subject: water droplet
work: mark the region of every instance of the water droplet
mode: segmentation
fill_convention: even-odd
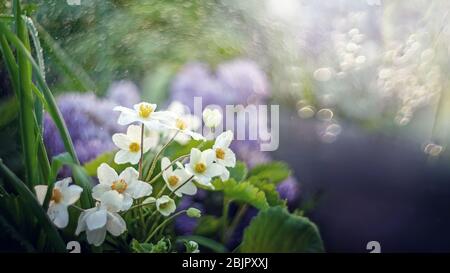
[[[298,114],[300,117],[305,119],[310,118],[315,115],[315,111],[314,107],[310,106],[306,106],[298,110]]]
[[[333,118],[333,114],[332,110],[325,108],[320,110],[319,110],[316,115],[318,119],[324,121],[328,121],[332,119]]]

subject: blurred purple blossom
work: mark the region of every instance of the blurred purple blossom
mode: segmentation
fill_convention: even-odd
[[[221,64],[217,67],[216,72],[211,71],[208,65],[196,62],[185,65],[177,75],[172,83],[170,90],[170,99],[179,101],[188,106],[192,111],[193,107],[194,97],[202,97],[203,101],[203,106],[214,104],[221,106],[229,104],[241,104],[246,105],[250,103],[259,104],[269,97],[268,83],[265,74],[254,62],[248,60],[238,59]]]

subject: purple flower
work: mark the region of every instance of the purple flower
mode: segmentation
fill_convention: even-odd
[[[122,80],[113,83],[109,88],[107,92],[107,98],[119,105],[127,107],[132,109],[132,106],[140,101],[140,95],[138,87],[132,82],[127,80]]]
[[[177,100],[188,106],[192,111],[194,102],[193,97],[202,97],[204,106],[212,104],[223,106],[230,104],[241,104],[246,105],[250,103],[260,103],[269,97],[268,83],[265,75],[253,61],[238,59],[221,64],[217,67],[216,72],[211,71],[208,65],[201,63],[192,63],[185,65],[177,75],[171,85],[170,91],[170,95],[171,100]]]

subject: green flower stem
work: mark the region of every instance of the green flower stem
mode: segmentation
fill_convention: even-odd
[[[228,219],[229,207],[231,202],[232,201],[225,197],[224,196],[223,202],[222,221],[222,231],[221,242],[224,243],[225,243],[226,238],[226,234],[228,223]]]
[[[144,242],[144,243],[148,243],[157,232],[172,220],[178,216],[184,213],[186,213],[187,210],[183,210],[176,213],[169,217],[165,220],[158,226],[153,230],[153,231],[147,238]]]
[[[141,127],[141,135],[140,152],[139,169],[139,180],[142,180],[143,172],[143,164],[144,156],[143,158],[144,150],[144,124],[142,124]]]
[[[247,205],[249,204],[245,204],[241,206],[233,219],[229,227],[226,232],[225,239],[225,241],[227,241],[229,237],[233,234],[237,227],[240,222],[247,211],[249,206]]]
[[[148,173],[145,180],[149,180],[156,166],[156,164],[159,159],[159,158],[164,150],[170,145],[178,134],[179,132],[177,131],[174,135],[161,149],[155,156],[153,160],[152,164]]]
[[[183,160],[189,157],[189,154],[185,155],[184,155],[177,158],[173,161],[172,161],[170,165],[168,166],[163,170],[151,179],[148,183],[151,184],[155,182],[162,174],[163,172],[167,170],[171,167],[176,164],[176,162]]]

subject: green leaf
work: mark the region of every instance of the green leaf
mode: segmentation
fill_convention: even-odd
[[[114,162],[114,157],[116,153],[116,151],[110,151],[101,154],[94,159],[84,164],[83,167],[88,175],[91,176],[96,176],[97,174],[97,169],[102,163],[106,163],[107,164],[119,173],[127,167],[132,166],[129,164],[123,164],[119,165]]]
[[[309,253],[324,252],[323,243],[316,225],[307,218],[290,214],[286,209],[279,207],[273,207],[267,210],[262,211],[254,218],[244,232],[243,240],[239,250],[243,253]]]
[[[266,199],[265,193],[247,181],[238,183],[234,179],[230,179],[226,181],[222,182],[221,180],[217,179],[212,182],[216,190],[224,190],[224,195],[232,201],[239,201],[247,203],[261,210],[266,209],[270,206],[269,205]]]
[[[236,165],[234,168],[229,169],[230,173],[230,178],[233,178],[235,181],[240,182],[244,180],[247,176],[248,171],[246,166],[245,163],[242,162],[237,160]]]
[[[19,107],[18,103],[15,97],[12,97],[4,101],[0,102],[0,128],[2,128],[6,125],[13,121],[18,115]]]
[[[220,219],[215,216],[209,215],[205,215],[200,218],[196,227],[195,232],[198,235],[209,236],[213,235],[217,233],[221,225],[221,219]]]
[[[249,182],[256,187],[265,193],[266,198],[269,205],[270,206],[280,206],[285,207],[286,205],[286,200],[281,199],[274,183],[268,183],[264,180],[261,180],[254,176],[249,179]]]
[[[272,183],[277,184],[281,182],[287,178],[292,173],[289,167],[286,163],[277,161],[273,161],[273,162],[262,164],[255,166],[249,173],[247,177],[256,176],[260,179],[265,180]]]
[[[138,253],[169,253],[171,249],[171,244],[170,240],[166,238],[163,238],[155,244],[149,243],[141,243],[134,239],[132,240],[131,245],[133,252]]]

